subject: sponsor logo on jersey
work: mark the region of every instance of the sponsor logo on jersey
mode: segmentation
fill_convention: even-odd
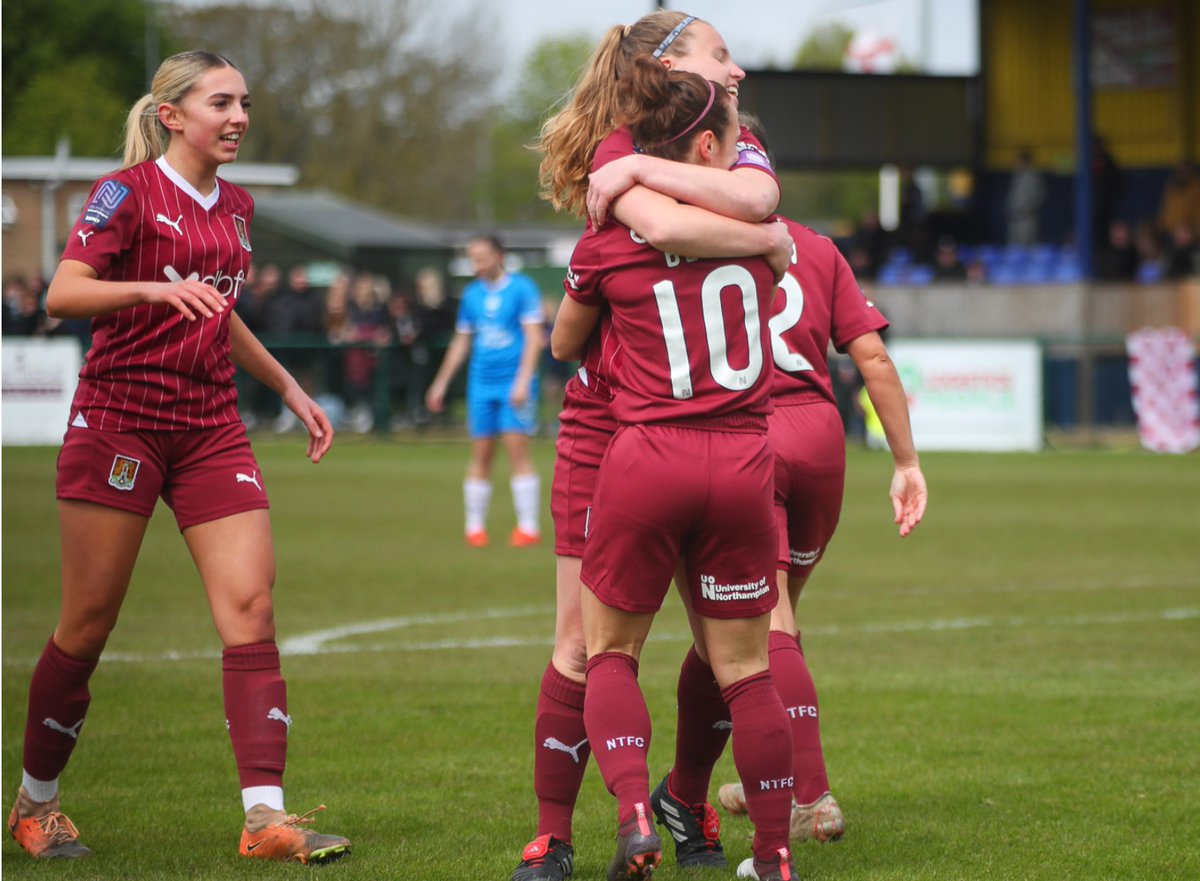
[[[177,283],[183,281],[200,281],[215,288],[222,297],[236,302],[245,281],[245,273],[240,269],[236,276],[231,276],[220,269],[214,274],[202,277],[194,271],[184,278],[173,266],[169,265],[162,270],[169,281]]]
[[[87,238],[95,234],[95,230],[87,231],[80,230],[75,233],[80,239],[83,246],[86,247],[87,245]]]
[[[752,600],[760,598],[770,591],[770,586],[766,577],[754,582],[735,584],[718,584],[714,576],[701,574],[700,578],[702,599],[723,602],[741,600]]]
[[[554,737],[549,737],[544,740],[542,746],[553,751],[560,751],[570,755],[577,765],[581,762],[580,756],[578,750],[588,742],[586,737],[572,747]]]
[[[574,290],[579,291],[579,276],[572,268],[568,267],[566,275],[566,280],[569,286]]]
[[[140,460],[118,454],[114,457],[108,480],[109,485],[120,491],[129,491],[133,490],[140,465]]]
[[[248,231],[248,225],[246,221],[243,217],[236,215],[232,215],[233,224],[239,240],[244,250],[248,252],[252,251]]]
[[[85,210],[83,222],[102,230],[131,191],[129,187],[114,180],[108,180],[102,184]]]

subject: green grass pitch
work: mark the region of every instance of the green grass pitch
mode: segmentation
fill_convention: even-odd
[[[927,519],[909,539],[896,538],[886,494],[891,465],[885,455],[851,451],[843,524],[800,605],[806,652],[818,685],[827,764],[848,824],[843,842],[797,848],[798,875],[812,881],[1200,879],[1200,461],[1125,451],[996,455],[928,454],[922,459],[932,492]],[[460,441],[340,442],[324,464],[311,466],[296,441],[265,438],[255,444],[272,501],[278,560],[277,623],[293,718],[287,784],[290,811],[328,804],[316,827],[353,838],[353,858],[320,869],[252,863],[237,856],[241,801],[223,720],[218,644],[194,569],[168,512],[161,506],[150,528],[120,623],[91,685],[94,699],[78,749],[63,779],[64,806],[96,855],[75,864],[34,864],[7,837],[1,852],[5,879],[282,879],[317,870],[327,879],[507,879],[534,827],[532,716],[553,630],[553,556],[549,546],[514,551],[503,544],[513,521],[503,460],[499,462],[488,550],[467,550],[461,539],[461,479],[468,448]],[[54,449],[3,449],[3,793],[16,797],[28,676],[54,621],[57,602],[57,528],[53,497]],[[668,769],[674,739],[674,676],[688,643],[678,600],[669,599],[644,654],[641,679],[653,716],[652,781]],[[575,817],[576,879],[600,881],[611,856],[615,811],[592,763]],[[730,870],[689,873],[676,869],[670,851],[656,879],[726,879],[749,850],[747,820],[723,818]],[[548,499],[552,444],[535,445]],[[713,784],[734,778],[727,753]]]

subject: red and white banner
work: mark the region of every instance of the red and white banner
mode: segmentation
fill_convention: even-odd
[[[1192,340],[1181,328],[1144,328],[1131,333],[1126,337],[1133,407],[1143,447],[1156,452],[1185,453],[1200,447],[1200,399],[1197,392],[1196,351]]]

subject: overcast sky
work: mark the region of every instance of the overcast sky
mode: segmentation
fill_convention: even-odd
[[[815,28],[835,21],[860,34],[867,32],[890,39],[904,58],[920,63],[925,73],[966,76],[978,72],[978,0],[708,0],[665,0],[665,7],[686,12],[710,22],[724,36],[735,61],[744,68],[787,67],[807,35]],[[532,48],[544,38],[583,35],[595,41],[611,24],[628,24],[658,7],[655,0],[409,0],[426,20],[462,20],[464,16],[486,24],[496,38],[496,57],[502,61],[501,88],[512,86]],[[230,0],[175,0],[186,5],[207,5]],[[242,0],[265,5],[289,0]]]
[[[735,0],[666,0],[666,8],[682,10],[712,23],[725,38],[735,61],[744,68],[787,66],[808,33],[817,26],[839,21],[857,32],[869,31],[890,38],[906,58],[918,61],[924,56],[928,73],[963,75],[978,72],[977,0]],[[656,8],[655,0],[438,0],[438,10],[458,15],[473,10],[493,18],[507,59],[505,75],[512,77],[535,44],[544,37],[584,34],[596,40],[612,24],[628,24]]]

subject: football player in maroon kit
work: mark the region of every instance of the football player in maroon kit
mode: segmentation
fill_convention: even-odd
[[[25,732],[22,785],[8,825],[17,842],[35,857],[82,857],[91,853],[59,806],[59,779],[79,736],[90,700],[88,684],[118,616],[149,518],[160,495],[172,510],[201,577],[221,642],[225,710],[246,812],[239,852],[246,856],[320,863],[348,854],[350,841],[303,827],[311,818],[285,813],[282,784],[290,718],[275,639],[272,599],[275,566],[265,484],[239,417],[233,379],[236,363],[277,392],[309,431],[308,456],[318,463],[330,448],[334,434],[324,413],[254,337],[233,310],[250,268],[253,203],[247,192],[216,177],[219,166],[235,159],[248,127],[249,94],[242,73],[221,55],[195,50],[167,58],[128,117],[123,168],[99,180],[73,230],[48,291],[47,311],[58,318],[93,318],[93,342],[81,374],[56,472],[62,560],[60,617],[32,676]]]
[[[613,221],[584,235],[572,256],[563,304],[552,337],[553,351],[573,350],[591,331],[602,303],[608,305],[620,351],[620,388],[610,407],[619,425],[601,465],[582,565],[582,616],[588,656],[584,714],[587,733],[605,783],[618,800],[618,843],[608,879],[648,877],[661,859],[661,844],[651,825],[647,755],[651,722],[636,679],[641,648],[681,559],[685,575],[680,586],[700,657],[709,665],[733,726],[735,763],[747,787],[749,812],[756,825],[753,855],[739,870],[746,878],[787,879],[795,874],[787,844],[791,797],[791,744],[786,714],[767,667],[767,629],[777,595],[774,571],[777,543],[771,493],[774,462],[766,437],[772,375],[767,318],[775,285],[774,271],[764,259],[687,259],[655,249],[635,230]],[[658,156],[726,170],[737,160],[739,129],[734,100],[719,84],[639,57],[629,71],[623,105],[636,143]]]
[[[906,393],[881,337],[888,323],[863,291],[833,241],[798,223],[783,217],[796,244],[796,257],[780,284],[770,324],[776,373],[769,436],[776,455],[775,501],[780,540],[779,585],[782,600],[771,614],[770,659],[772,674],[788,712],[793,736],[794,787],[791,841],[834,841],[844,835],[845,823],[841,808],[831,792],[821,745],[817,693],[805,659],[795,615],[801,592],[834,535],[840,517],[846,464],[844,429],[836,408],[828,362],[829,344],[852,357],[883,425],[895,466],[889,493],[900,537],[908,536],[924,516],[928,493],[911,432]],[[746,812],[743,785],[731,782],[719,788],[718,799],[732,813]],[[765,144],[761,130],[753,121],[750,127]]]
[[[769,437],[776,458],[775,501],[780,540],[778,570],[781,601],[772,613],[770,652],[771,673],[787,710],[793,734],[794,785],[791,836],[792,842],[837,840],[845,832],[844,816],[830,789],[820,740],[817,693],[801,649],[795,611],[802,590],[833,536],[840,516],[846,464],[844,430],[834,397],[827,358],[829,343],[855,361],[885,428],[895,465],[889,493],[901,537],[909,535],[923,517],[928,494],[911,433],[906,394],[880,335],[888,323],[863,292],[834,243],[798,223],[785,219],[796,246],[796,259],[779,286],[770,322],[775,375]],[[741,783],[724,784],[717,795],[722,805],[733,813],[745,813],[746,801]]]
[[[744,130],[733,172],[636,155],[627,129],[614,126],[615,111],[634,57],[656,57],[665,67],[699,72],[722,83],[733,96],[745,73],[734,63],[720,35],[709,24],[676,11],[658,11],[629,26],[614,25],[598,44],[568,104],[543,129],[542,195],[558,207],[585,217],[589,198],[589,175],[625,156],[659,174],[654,184],[696,203],[689,206],[635,183],[627,169],[617,183],[632,187],[612,209],[621,222],[647,232],[658,245],[688,256],[767,254],[779,274],[791,256],[791,243],[782,224],[760,223],[778,202],[779,190],[772,170],[750,135]],[[598,466],[617,425],[610,414],[616,344],[606,308],[602,308],[596,328],[577,349],[562,356],[581,361],[577,374],[567,383],[557,439],[552,495],[556,561],[556,620],[554,652],[541,680],[535,722],[534,790],[538,800],[538,835],[525,848],[511,881],[559,881],[573,873],[572,815],[590,751],[583,718],[586,657],[580,611],[580,569]],[[702,794],[695,808],[675,802],[669,805],[695,835],[677,853],[681,865],[724,866],[717,816]],[[728,720],[712,670],[692,651],[684,665],[681,687],[697,692],[700,705],[717,705]],[[592,197],[598,222],[609,205],[606,198]],[[714,751],[718,757],[726,741],[723,736]]]

